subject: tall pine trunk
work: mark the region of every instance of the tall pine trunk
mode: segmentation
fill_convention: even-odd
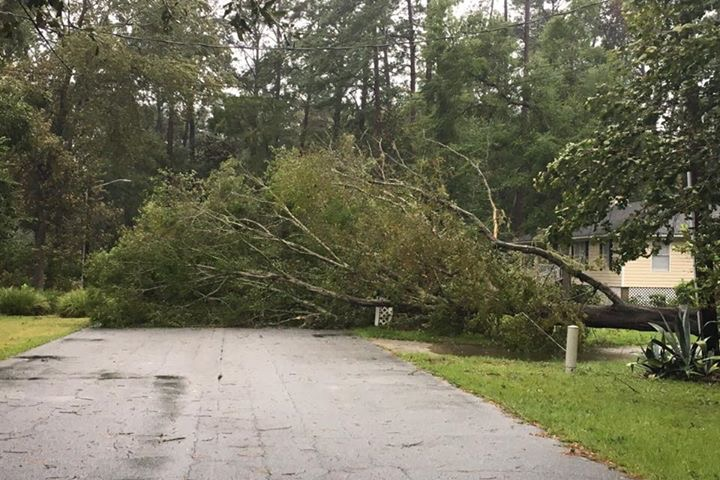
[[[413,0],[407,0],[408,33],[409,53],[409,71],[410,92],[412,97],[416,92],[417,79],[416,64],[416,51],[415,36],[414,13],[414,9]],[[416,118],[416,109],[414,103],[414,99],[411,98],[410,117],[411,122],[414,122]]]
[[[376,46],[373,53],[373,97],[374,103],[373,134],[376,140],[381,137],[382,127],[382,115],[381,92],[380,67],[379,50]]]
[[[303,106],[303,117],[300,138],[299,143],[301,150],[305,149],[307,141],[307,137],[309,125],[309,120],[311,104],[311,98],[310,94],[307,94],[306,99]]]
[[[173,102],[168,102],[168,116],[166,134],[166,145],[167,167],[172,168],[174,161],[174,152],[175,130],[175,106]]]

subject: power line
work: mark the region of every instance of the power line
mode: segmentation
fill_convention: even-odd
[[[30,12],[22,1],[23,0],[16,0],[17,4],[21,7],[25,14],[25,17],[19,16],[19,18],[23,18],[31,23],[34,28],[42,40],[46,45],[50,51],[58,60],[62,65],[68,72],[72,72],[72,70],[69,66],[64,60],[57,52],[49,40],[45,36],[41,29],[33,19]],[[18,16],[13,12],[1,12],[4,13],[10,13],[14,16]]]

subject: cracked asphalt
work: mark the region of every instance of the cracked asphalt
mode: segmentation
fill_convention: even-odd
[[[271,479],[376,480],[412,479],[523,480],[617,480],[625,478],[605,466],[574,455],[532,426],[520,424],[494,406],[418,370],[367,341],[334,333],[288,330],[197,329],[159,330],[85,330],[0,363],[0,480],[80,479],[237,480]]]

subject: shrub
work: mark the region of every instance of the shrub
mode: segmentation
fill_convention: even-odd
[[[572,284],[570,294],[573,300],[580,304],[591,305],[600,305],[602,302],[602,296],[592,286],[583,284]]]
[[[78,289],[60,295],[56,300],[56,312],[62,317],[76,318],[88,316],[88,296],[86,290]]]
[[[698,306],[698,290],[695,281],[689,281],[687,282],[682,282],[677,285],[674,290],[676,295],[677,303],[680,305],[686,305],[690,307],[697,308]]]
[[[649,297],[649,302],[651,306],[659,308],[666,307],[670,306],[670,302],[668,300],[666,295],[660,294],[650,294]]]
[[[558,355],[562,353],[561,347],[565,342],[567,324],[549,325],[533,320],[524,313],[513,315],[503,315],[498,318],[492,336],[502,346],[512,352],[522,355],[534,354],[539,355]]]
[[[661,339],[652,339],[643,352],[643,356],[636,361],[628,365],[632,368],[639,367],[645,370],[646,375],[653,378],[672,378],[690,380],[710,377],[720,371],[720,356],[714,355],[715,352],[709,351],[705,339],[693,340],[687,312],[683,312],[677,319],[674,332],[665,321],[665,327],[650,323],[661,335]]]
[[[19,288],[13,287],[0,289],[0,313],[8,315],[38,315],[50,312],[50,304],[44,294],[28,286],[24,285]]]

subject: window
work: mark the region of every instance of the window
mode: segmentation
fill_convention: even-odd
[[[574,242],[572,245],[571,254],[574,259],[582,263],[586,263],[588,259],[589,255],[589,249],[590,241],[582,241],[580,242]]]
[[[658,251],[658,252],[652,255],[652,272],[669,272],[670,268],[670,247],[667,245],[662,245]]]
[[[606,242],[601,242],[599,246],[600,250],[600,256],[602,260],[603,268],[612,269],[612,241]]]

